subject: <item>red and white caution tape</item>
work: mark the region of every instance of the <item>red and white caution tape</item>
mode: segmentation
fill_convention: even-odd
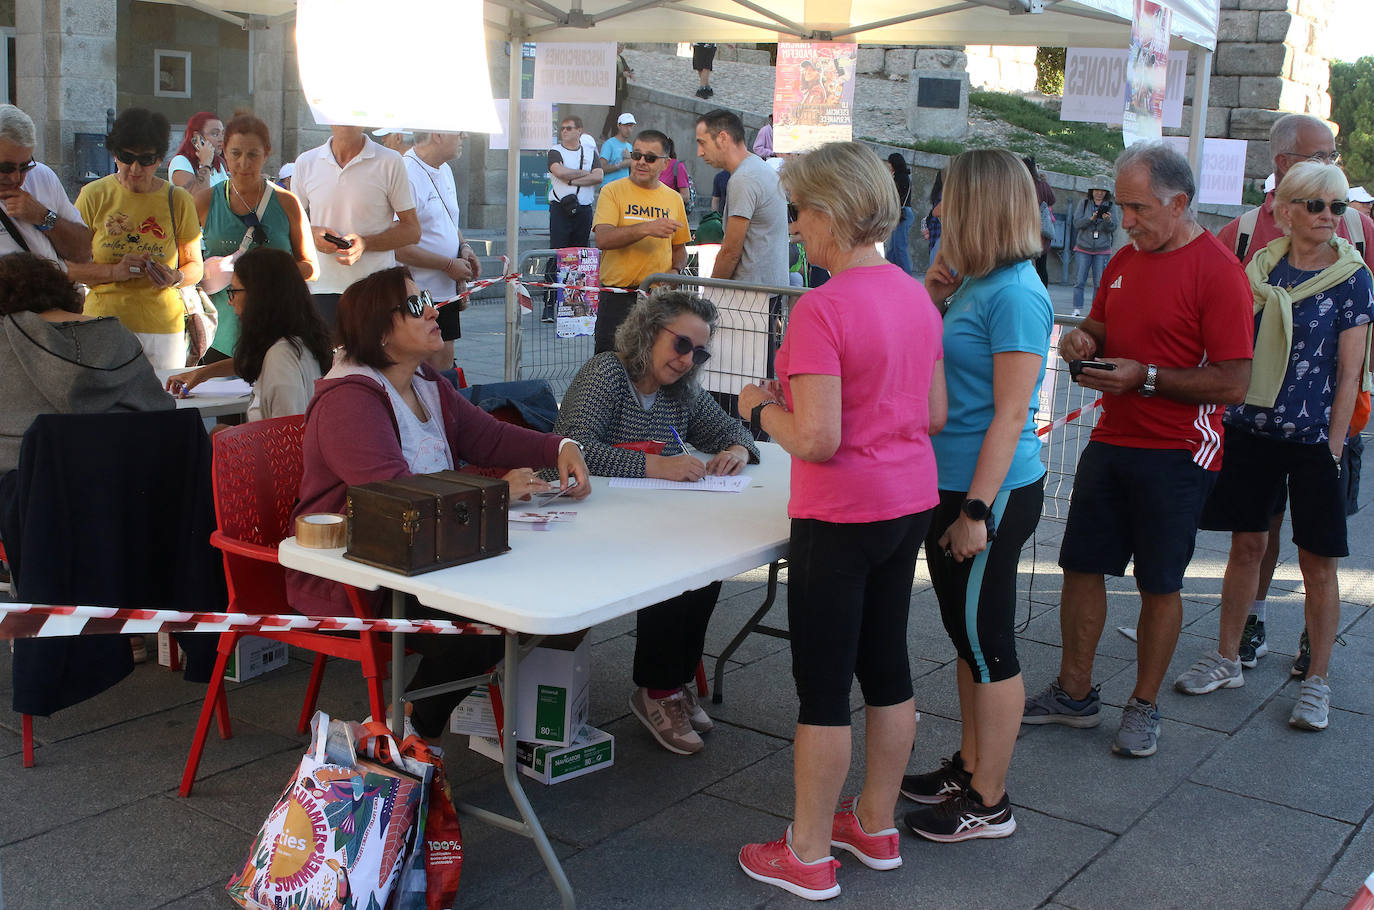
[[[1102,400],[1101,397],[1063,416],[1036,430],[1037,436],[1044,436],[1053,431],[1061,428],[1086,413],[1101,406]]]
[[[255,615],[236,613],[187,612],[79,606],[58,606],[0,602],[0,639],[61,637],[95,634],[131,634],[150,635],[162,632],[217,632],[330,631],[456,635],[501,635],[502,629],[478,623],[436,620],[363,619],[352,617],[321,617],[296,614]]]
[[[637,293],[639,288],[624,288],[610,287],[590,288],[586,285],[572,284],[562,282],[522,281],[519,274],[508,272],[509,259],[502,255],[503,273],[500,277],[477,279],[466,283],[465,289],[450,300],[437,305],[441,307],[467,299],[475,292],[501,283],[514,283],[522,307],[528,310],[532,308],[531,288],[538,289],[576,289],[583,290],[594,289],[605,291],[628,293]]]

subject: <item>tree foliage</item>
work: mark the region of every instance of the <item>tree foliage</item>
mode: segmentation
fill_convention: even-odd
[[[1332,120],[1339,124],[1338,149],[1342,156],[1343,164],[1352,184],[1365,184],[1367,188],[1374,180],[1374,56],[1366,56],[1354,62],[1333,61],[1331,65],[1330,92],[1332,103]]]
[[[1066,49],[1062,47],[1038,47],[1036,55],[1036,65],[1037,71],[1036,90],[1046,95],[1061,95],[1063,91],[1064,75],[1066,60]]]

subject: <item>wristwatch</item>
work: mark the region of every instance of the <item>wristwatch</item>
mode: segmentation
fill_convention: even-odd
[[[38,230],[46,232],[52,230],[58,222],[59,218],[58,214],[54,211],[48,210],[42,221],[36,225]]]
[[[1139,391],[1141,397],[1153,397],[1156,393],[1156,386],[1158,367],[1154,364],[1148,364],[1144,382]]]
[[[983,500],[966,498],[961,507],[963,514],[972,520],[984,522],[987,529],[987,539],[989,543],[996,539],[996,523],[991,508]]]
[[[762,402],[752,409],[750,420],[750,426],[753,436],[758,437],[762,432],[760,421],[762,411],[768,406],[778,404],[778,401],[769,399]]]

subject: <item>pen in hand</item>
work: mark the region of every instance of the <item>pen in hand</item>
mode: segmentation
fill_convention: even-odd
[[[668,426],[676,442],[680,448],[680,454],[688,454],[687,447],[676,429],[671,425]]]

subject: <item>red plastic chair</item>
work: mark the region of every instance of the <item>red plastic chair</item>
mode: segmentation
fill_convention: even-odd
[[[222,551],[229,597],[228,611],[252,614],[281,614],[294,612],[287,602],[284,569],[278,562],[277,545],[294,531],[289,520],[299,493],[303,464],[304,416],[299,415],[247,423],[215,434],[213,441],[213,489],[218,528],[211,536],[211,543]],[[327,658],[332,656],[361,662],[373,718],[386,717],[383,685],[390,649],[375,633],[364,632],[356,636],[292,630],[251,632],[256,635],[317,652],[297,730],[303,734],[315,709]],[[179,789],[182,798],[190,795],[213,715],[218,715],[221,739],[232,737],[223,678],[228,658],[244,633],[227,630],[220,635],[216,662]],[[371,616],[355,589],[348,589],[355,616]]]

